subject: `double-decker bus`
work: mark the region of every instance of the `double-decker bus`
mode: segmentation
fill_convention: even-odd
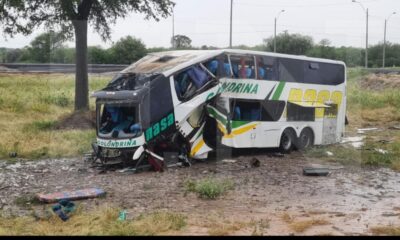
[[[219,143],[232,148],[279,148],[284,152],[289,152],[295,148],[302,149],[315,145],[325,145],[338,142],[343,135],[345,126],[346,100],[346,65],[342,62],[297,56],[240,50],[215,50],[211,51],[175,51],[149,54],[123,71],[104,89],[91,95],[97,99],[97,142],[94,146],[96,158],[106,162],[118,161],[133,162],[137,166],[148,160],[153,166],[155,161],[164,161],[163,153],[170,151],[178,151],[183,162],[191,164],[189,159],[206,159],[209,153],[214,150]]]

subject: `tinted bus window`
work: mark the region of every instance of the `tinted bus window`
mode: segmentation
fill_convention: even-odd
[[[337,64],[320,63],[310,62],[305,62],[305,79],[306,83],[314,84],[331,85],[339,85],[345,82],[345,70],[344,66]]]
[[[269,122],[276,122],[280,120],[283,114],[284,110],[286,106],[286,102],[284,101],[265,101],[263,102],[262,103],[263,110],[262,113],[262,121]]]
[[[258,72],[257,79],[262,80],[278,80],[278,72],[277,59],[272,57],[260,56],[256,56]]]
[[[255,79],[256,75],[255,68],[254,57],[246,56],[230,56],[230,60],[232,65],[233,77],[239,79]]]
[[[279,61],[279,79],[280,81],[291,82],[295,82],[304,83],[304,62],[303,60],[291,59],[280,58]]]
[[[329,85],[339,85],[345,82],[345,68],[343,65],[308,61],[302,60],[281,58],[279,61],[279,80],[289,82],[294,82],[310,84]]]

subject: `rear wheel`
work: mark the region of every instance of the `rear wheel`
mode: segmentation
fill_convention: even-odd
[[[286,129],[283,133],[281,137],[280,146],[279,148],[282,153],[289,153],[293,150],[295,143],[296,139],[296,135],[294,131],[291,129]]]
[[[313,131],[309,128],[305,128],[301,133],[299,138],[297,146],[298,150],[302,150],[307,149],[313,146],[314,144],[314,136]]]

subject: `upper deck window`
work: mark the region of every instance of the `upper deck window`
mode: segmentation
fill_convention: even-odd
[[[345,82],[345,67],[341,64],[318,62],[313,62],[305,60],[294,59],[284,58],[279,58],[279,80],[287,82],[294,82],[310,84],[329,85],[339,85]]]
[[[259,80],[278,80],[277,62],[276,58],[264,56],[257,56],[256,59],[257,60],[258,76],[257,76]]]
[[[233,77],[239,79],[256,79],[256,75],[254,57],[250,56],[239,56],[231,55],[230,58],[231,65],[232,67]]]

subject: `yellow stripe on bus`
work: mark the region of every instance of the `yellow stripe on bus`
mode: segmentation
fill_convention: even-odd
[[[191,153],[192,158],[194,156],[195,156],[198,151],[205,145],[205,141],[202,139],[194,148]]]
[[[247,126],[234,131],[230,134],[229,135],[225,135],[224,138],[234,138],[235,136],[243,134],[253,129],[258,125],[260,124],[253,124],[248,126]]]

